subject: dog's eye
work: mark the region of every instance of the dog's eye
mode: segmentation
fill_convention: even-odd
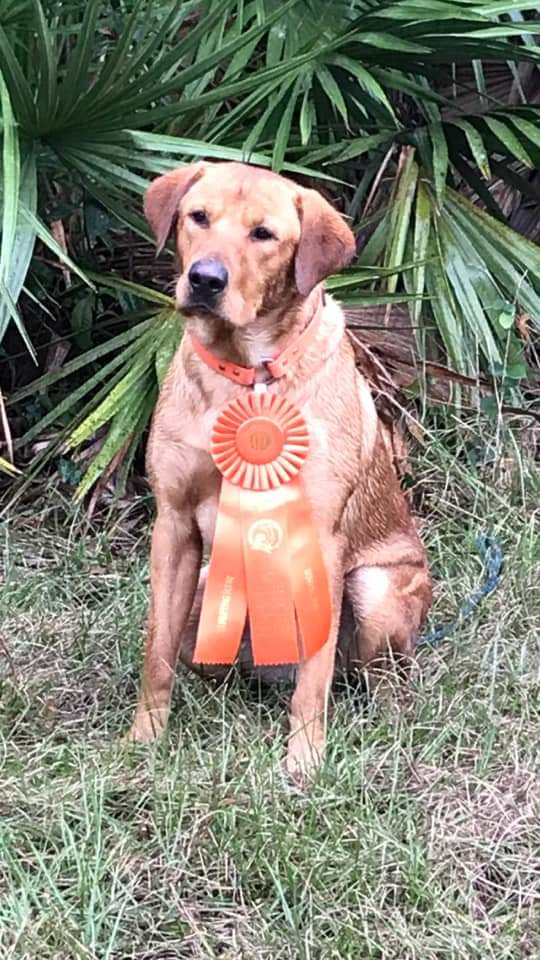
[[[208,226],[209,224],[208,217],[205,211],[201,209],[197,209],[199,210],[194,210],[189,213],[190,218],[196,223],[202,226]]]
[[[266,227],[262,225],[260,225],[253,228],[251,232],[251,236],[253,239],[262,241],[267,240],[275,239],[275,235]]]

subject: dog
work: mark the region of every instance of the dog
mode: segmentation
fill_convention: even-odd
[[[271,393],[284,394],[301,412],[309,429],[310,449],[301,476],[311,506],[325,565],[331,600],[331,622],[327,640],[316,653],[297,665],[295,686],[290,703],[286,768],[292,777],[303,783],[324,756],[328,701],[335,668],[342,603],[346,600],[355,624],[346,655],[346,668],[369,668],[389,655],[406,663],[413,659],[417,634],[432,602],[431,581],[426,555],[394,468],[389,433],[377,414],[368,384],[358,370],[339,304],[323,290],[323,281],[349,264],[355,253],[355,238],[345,221],[319,193],[269,171],[244,164],[199,162],[161,175],[151,183],[144,198],[145,213],[160,251],[174,228],[180,271],[176,285],[176,305],[187,322],[183,338],[164,381],[154,415],[147,450],[147,469],[158,507],[151,543],[151,606],[140,694],[130,735],[132,741],[152,741],[166,728],[177,659],[200,671],[192,659],[206,574],[201,572],[203,552],[212,545],[222,478],[209,452],[212,427],[223,408],[250,389],[222,372],[250,368]],[[271,379],[267,362],[301,339],[317,315],[317,336],[296,354],[281,377]]]

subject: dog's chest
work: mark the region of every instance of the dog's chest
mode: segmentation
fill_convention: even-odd
[[[218,414],[215,409],[210,409],[196,417],[190,416],[184,420],[179,431],[179,439],[181,443],[202,452],[209,453],[212,430],[214,426]]]

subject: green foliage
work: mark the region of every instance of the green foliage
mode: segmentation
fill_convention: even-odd
[[[529,100],[521,68],[538,64],[536,5],[527,3],[422,0],[327,2],[323,0],[227,0],[102,3],[96,0],[58,4],[50,0],[5,0],[0,11],[0,93],[2,149],[0,276],[0,342],[13,322],[31,354],[36,352],[21,301],[22,293],[41,301],[36,251],[46,247],[64,270],[82,281],[72,316],[72,335],[83,354],[10,398],[13,403],[31,390],[46,398],[46,414],[17,439],[19,450],[47,429],[56,431],[50,456],[69,439],[70,448],[86,444],[98,428],[104,442],[79,487],[79,495],[121,462],[129,465],[150,416],[159,385],[181,328],[167,299],[153,319],[140,320],[141,302],[147,302],[151,292],[136,284],[129,292],[123,333],[94,342],[87,322],[95,307],[94,290],[108,281],[91,276],[95,261],[75,238],[74,219],[90,247],[99,236],[112,248],[122,232],[151,241],[141,213],[141,196],[150,177],[197,158],[240,159],[335,182],[360,239],[369,234],[356,269],[332,284],[346,300],[357,305],[408,299],[421,352],[467,375],[486,374],[519,384],[528,371],[514,321],[521,310],[540,323],[540,263],[537,246],[509,228],[492,179],[537,204],[539,193],[534,174],[540,158],[539,106]],[[506,94],[491,94],[490,70],[494,64],[506,72]],[[86,381],[71,388],[70,375],[86,370]],[[52,224],[65,224],[66,243]],[[128,289],[113,277],[116,291]]]

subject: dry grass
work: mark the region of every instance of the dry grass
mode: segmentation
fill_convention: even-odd
[[[432,439],[419,467],[427,517],[425,535],[438,582],[434,623],[451,616],[481,575],[473,535],[488,526],[498,535],[506,555],[501,587],[446,644],[422,652],[413,695],[405,704],[387,693],[366,703],[353,689],[336,694],[327,761],[306,797],[289,791],[280,772],[284,710],[283,690],[261,693],[235,678],[227,688],[211,687],[190,676],[179,682],[170,731],[163,744],[151,749],[124,746],[119,738],[128,725],[136,690],[141,632],[147,601],[147,536],[114,515],[99,529],[88,527],[50,495],[35,518],[35,509],[22,511],[4,526],[5,569],[2,593],[2,698],[0,728],[0,956],[9,960],[171,960],[175,958],[354,960],[517,960],[540,957],[540,548],[537,474],[518,463],[512,478],[465,465],[465,448],[453,451]]]

